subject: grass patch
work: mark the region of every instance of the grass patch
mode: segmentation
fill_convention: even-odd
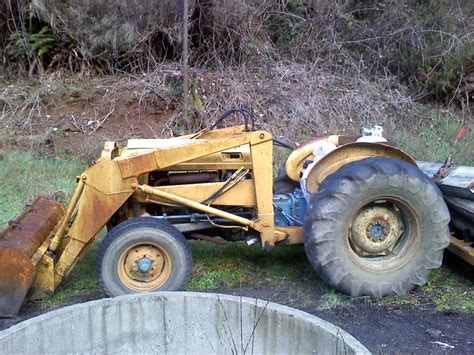
[[[318,307],[319,310],[331,310],[336,308],[340,308],[347,307],[351,305],[349,300],[341,294],[338,292],[331,289],[328,289],[321,297],[320,304]]]
[[[415,306],[419,304],[419,301],[417,296],[415,292],[410,292],[408,295],[404,296],[388,296],[378,300],[376,300],[376,305],[381,306]]]
[[[201,241],[190,241],[194,262],[192,278],[185,290],[202,291],[208,291],[224,287],[229,288],[235,288],[243,285],[257,287],[263,283],[277,284],[281,279],[295,280],[312,272],[306,258],[303,248],[299,246],[276,247],[270,254],[266,255],[259,245],[248,246],[243,242],[236,242],[223,245],[217,245]]]
[[[441,269],[434,270],[430,276],[428,283],[421,288],[422,290],[429,298],[434,303],[436,310],[441,312],[452,311],[467,316],[474,316],[474,289],[472,282],[468,282],[465,278],[447,268],[439,268]]]
[[[33,200],[37,196],[44,196],[58,200],[63,203],[67,202],[76,185],[75,177],[81,173],[85,167],[82,163],[73,160],[59,159],[48,159],[38,158],[29,152],[25,152],[6,150],[0,150],[0,228],[5,227],[8,221],[18,216],[21,211],[28,202]]]
[[[456,137],[462,126],[459,122],[454,119],[447,116],[443,116],[438,110],[431,114],[431,119],[429,123],[421,123],[421,126],[415,130],[401,130],[395,135],[395,139],[398,145],[409,153],[418,160],[438,162],[444,162],[452,150]],[[474,133],[472,129],[467,129],[463,137],[458,143],[453,154],[453,159],[456,164],[461,165],[474,165],[474,159]]]

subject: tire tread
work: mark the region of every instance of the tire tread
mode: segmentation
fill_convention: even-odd
[[[439,267],[442,262],[443,250],[449,243],[449,213],[443,201],[441,193],[435,184],[417,168],[405,162],[399,160],[379,157],[374,157],[347,164],[331,175],[323,181],[318,192],[311,196],[304,227],[305,249],[309,260],[315,270],[331,285],[354,296],[369,295],[376,297],[393,294],[403,295],[415,286],[425,284],[431,270]],[[348,203],[353,196],[354,192],[367,191],[377,192],[383,188],[384,180],[389,185],[395,188],[400,188],[400,177],[408,181],[407,189],[418,197],[427,211],[432,211],[432,217],[428,223],[432,225],[433,235],[432,242],[427,250],[421,250],[420,253],[427,253],[429,257],[419,257],[420,263],[409,275],[402,276],[400,280],[392,284],[383,283],[373,284],[348,271],[343,258],[339,257],[336,249],[335,236],[334,229],[337,224],[343,223],[340,218],[341,212],[347,209]]]
[[[146,227],[159,229],[169,235],[178,242],[184,252],[185,256],[184,264],[186,268],[184,277],[185,283],[190,279],[192,268],[192,255],[187,241],[181,232],[177,230],[174,226],[167,222],[158,220],[152,217],[138,217],[126,221],[119,224],[110,230],[108,234],[104,238],[101,243],[97,255],[96,273],[98,277],[100,286],[104,290],[111,296],[116,296],[111,294],[103,276],[103,263],[105,255],[108,249],[114,241],[128,231],[140,227]]]

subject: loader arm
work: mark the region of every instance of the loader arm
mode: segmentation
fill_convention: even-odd
[[[234,139],[222,138],[210,140],[200,139],[185,145],[179,142],[166,148],[147,151],[147,150],[128,155],[113,157],[114,152],[108,157],[103,157],[93,166],[88,169],[80,176],[77,188],[80,195],[76,205],[67,207],[72,212],[63,219],[63,223],[73,217],[73,221],[67,231],[54,235],[49,250],[58,254],[54,270],[54,283],[48,288],[48,292],[52,292],[69,272],[82,255],[83,250],[87,248],[95,239],[98,234],[112,216],[135,191],[139,176],[145,173],[167,168],[174,165],[201,157],[204,153],[211,154],[219,151],[249,143],[250,134],[242,134]]]
[[[35,246],[36,250],[32,255],[25,255],[24,265],[19,267],[27,276],[23,281],[22,293],[12,292],[18,289],[19,281],[13,278],[7,279],[0,277],[0,316],[13,314],[17,312],[28,289],[32,298],[37,298],[53,292],[86,252],[99,233],[114,214],[136,191],[141,182],[140,177],[148,173],[161,170],[165,171],[188,162],[199,161],[201,158],[233,148],[249,145],[252,162],[252,172],[257,216],[253,221],[240,221],[242,225],[247,225],[259,232],[265,245],[272,245],[285,237],[287,233],[274,229],[274,221],[272,199],[272,135],[266,131],[244,132],[243,126],[206,131],[192,137],[184,137],[167,140],[165,145],[152,149],[139,149],[135,151],[120,150],[114,143],[107,143],[100,159],[92,166],[83,172],[78,179],[77,187],[66,212],[62,211],[59,215],[64,215],[57,223],[57,218],[46,228],[40,223],[29,231],[29,235],[22,237],[26,240],[34,239],[39,241]],[[13,300],[15,301],[15,309],[10,311]],[[8,258],[1,258],[7,264]],[[0,269],[0,275],[5,274]]]

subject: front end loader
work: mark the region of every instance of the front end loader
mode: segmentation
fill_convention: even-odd
[[[242,240],[250,244],[257,242],[267,251],[280,244],[304,244],[307,256],[314,269],[332,286],[352,295],[371,295],[377,297],[393,294],[403,294],[416,285],[425,283],[430,270],[440,266],[444,249],[449,243],[449,213],[440,191],[432,181],[418,169],[415,160],[402,151],[385,143],[356,142],[352,137],[332,136],[312,141],[295,150],[288,159],[282,174],[273,182],[273,138],[269,132],[254,129],[246,124],[217,130],[214,125],[194,134],[168,139],[129,140],[126,147],[118,147],[115,142],[107,142],[100,158],[77,178],[77,187],[66,210],[57,202],[40,198],[31,204],[16,221],[12,221],[0,236],[0,316],[16,316],[25,298],[36,299],[52,293],[86,252],[104,227],[109,231],[101,242],[97,258],[97,270],[100,283],[111,297],[126,293],[181,289],[189,278],[193,261],[187,239],[201,239],[219,243]],[[314,154],[321,143],[334,145],[334,149],[320,158]]]

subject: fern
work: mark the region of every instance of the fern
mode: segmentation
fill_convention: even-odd
[[[27,56],[36,56],[41,59],[44,55],[56,49],[58,45],[57,39],[49,26],[44,26],[40,31],[35,33],[15,32],[10,35],[10,42],[7,48],[9,53],[14,57]]]

